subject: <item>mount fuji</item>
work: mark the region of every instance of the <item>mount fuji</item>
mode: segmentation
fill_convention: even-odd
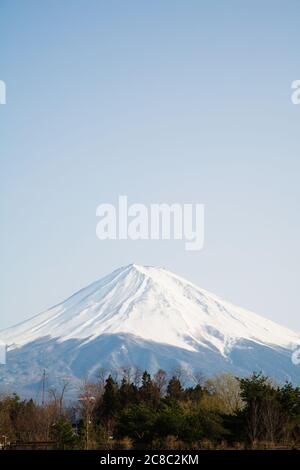
[[[0,366],[0,388],[31,396],[37,389],[44,368],[47,372],[49,385],[53,385],[63,377],[67,377],[75,387],[84,379],[93,380],[102,368],[118,371],[123,367],[136,367],[154,373],[160,368],[170,371],[179,368],[184,369],[191,382],[199,371],[206,377],[225,371],[244,376],[256,371],[261,371],[280,382],[287,380],[300,385],[300,366],[294,365],[291,359],[293,350],[300,344],[300,335],[256,314],[233,305],[204,290],[163,268],[132,264],[117,270],[76,293],[63,302],[20,324],[0,332],[0,339],[7,344],[7,364]]]

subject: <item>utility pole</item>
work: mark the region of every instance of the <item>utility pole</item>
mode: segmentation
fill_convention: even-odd
[[[88,450],[89,448],[89,423],[90,419],[89,412],[89,404],[86,408],[86,438],[85,449]]]
[[[95,397],[91,395],[91,393],[87,388],[79,399],[83,404],[84,409],[85,423],[85,450],[89,450],[89,429],[91,422],[91,417],[92,411],[96,401]]]
[[[45,385],[46,377],[46,373],[45,368],[43,372],[42,385],[42,406],[44,406],[45,402]]]

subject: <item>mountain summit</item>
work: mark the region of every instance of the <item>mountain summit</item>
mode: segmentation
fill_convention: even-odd
[[[206,375],[224,371],[230,371],[242,375],[261,370],[279,380],[290,380],[300,383],[300,369],[291,362],[291,351],[300,341],[300,335],[256,314],[235,306],[200,288],[188,281],[163,268],[132,264],[116,270],[73,295],[65,301],[23,323],[1,332],[0,337],[8,346],[8,365],[0,370],[1,377],[8,383],[21,383],[22,387],[33,387],[42,368],[50,369],[54,375],[65,374],[76,380],[93,375],[102,367],[117,369],[133,365],[154,372],[159,368],[171,369],[179,366],[185,369],[190,376],[199,371]]]

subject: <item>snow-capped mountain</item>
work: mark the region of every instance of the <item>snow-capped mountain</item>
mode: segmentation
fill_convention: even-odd
[[[121,367],[134,366],[154,372],[159,368],[172,369],[179,367],[186,369],[191,378],[198,371],[208,376],[223,371],[230,371],[242,375],[261,370],[279,380],[289,380],[300,383],[300,368],[291,362],[291,352],[300,342],[300,335],[256,314],[235,306],[200,288],[180,277],[162,268],[141,266],[133,264],[121,268],[78,292],[63,302],[25,322],[1,332],[0,337],[8,346],[8,364],[0,369],[0,376],[7,387],[18,386],[22,388],[31,387],[38,381],[43,368],[47,369],[49,377],[67,376],[74,380],[94,376],[100,368],[120,369]]]

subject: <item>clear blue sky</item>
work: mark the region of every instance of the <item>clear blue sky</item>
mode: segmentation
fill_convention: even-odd
[[[261,1],[139,0],[135,1],[65,0],[0,0],[0,78],[7,84],[7,105],[0,106],[1,212],[1,262],[0,329],[10,326],[47,308],[117,267],[133,262],[164,266],[231,301],[300,331],[299,281],[300,275],[300,184],[300,106],[291,105],[291,81],[300,78],[300,1]],[[186,252],[181,241],[100,242],[96,237],[96,206],[102,202],[116,202],[119,194],[127,194],[130,202],[197,202],[206,204],[205,249],[200,252]]]

